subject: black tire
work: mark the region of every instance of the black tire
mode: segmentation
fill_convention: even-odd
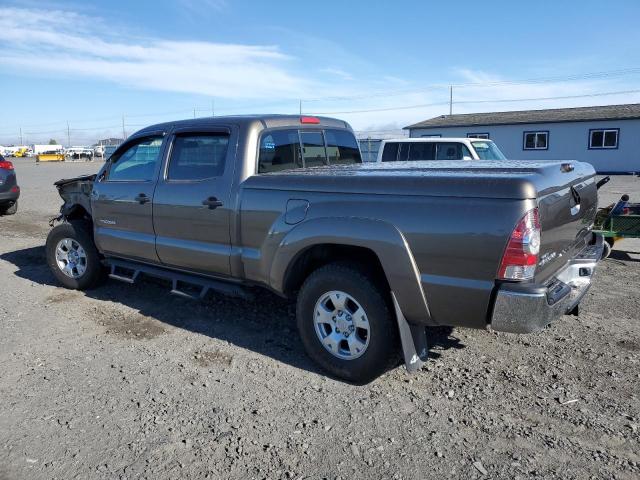
[[[90,224],[84,221],[71,221],[73,222],[59,224],[50,231],[46,243],[46,253],[47,263],[58,281],[65,287],[70,289],[83,290],[89,289],[96,286],[104,280],[105,276],[105,271],[100,259],[99,255],[90,231]],[[73,278],[65,274],[58,265],[56,258],[56,248],[59,242],[66,238],[71,239],[78,243],[84,250],[86,254],[86,268],[83,274],[77,278]]]
[[[4,206],[0,207],[0,215],[13,215],[17,213],[18,203],[17,199],[12,205],[8,206]]]
[[[399,338],[396,321],[390,305],[390,299],[385,287],[374,281],[373,277],[364,273],[365,269],[352,264],[334,263],[320,268],[312,273],[305,281],[299,293],[297,301],[297,322],[299,333],[308,355],[320,366],[332,375],[356,384],[367,384],[398,364],[399,353]],[[369,323],[369,343],[363,354],[357,358],[345,360],[333,355],[322,344],[316,332],[314,321],[314,311],[317,303],[328,291],[341,291],[353,297],[364,309]]]
[[[609,242],[607,238],[603,245],[602,259],[608,258],[610,256],[612,249],[612,243],[614,242]]]

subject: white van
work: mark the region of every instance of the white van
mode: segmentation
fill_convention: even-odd
[[[391,139],[383,141],[378,152],[377,162],[433,160],[505,160],[506,158],[497,146],[490,139],[468,138],[404,138],[402,139]]]

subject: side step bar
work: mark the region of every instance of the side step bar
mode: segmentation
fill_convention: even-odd
[[[170,281],[172,285],[170,293],[185,298],[197,300],[205,297],[210,290],[226,295],[250,300],[254,297],[245,287],[228,282],[180,272],[119,259],[109,258],[105,261],[110,268],[109,278],[131,284],[135,283],[141,274]]]

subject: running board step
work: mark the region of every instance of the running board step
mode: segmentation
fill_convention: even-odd
[[[131,284],[135,282],[140,272],[141,271],[130,268],[124,267],[119,265],[111,264],[111,271],[109,275],[109,278]],[[130,275],[128,274],[130,271]]]
[[[170,281],[172,286],[170,293],[180,297],[197,300],[202,299],[211,291],[230,296],[251,300],[253,296],[245,287],[233,283],[175,271],[124,260],[108,258],[106,262],[111,268],[110,278],[132,284],[136,281],[141,274]]]

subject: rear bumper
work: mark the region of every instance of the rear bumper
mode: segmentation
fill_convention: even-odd
[[[20,191],[19,187],[13,187],[10,190],[2,192],[0,192],[0,202],[4,203],[5,202],[14,202],[18,199],[20,195]],[[15,188],[17,190],[15,191],[11,191]]]
[[[542,329],[556,319],[567,313],[571,312],[579,303],[590,287],[592,278],[597,262],[601,259],[603,248],[603,236],[594,233],[592,242],[546,285],[502,284],[497,291],[490,326],[493,330],[514,333],[531,333]]]

